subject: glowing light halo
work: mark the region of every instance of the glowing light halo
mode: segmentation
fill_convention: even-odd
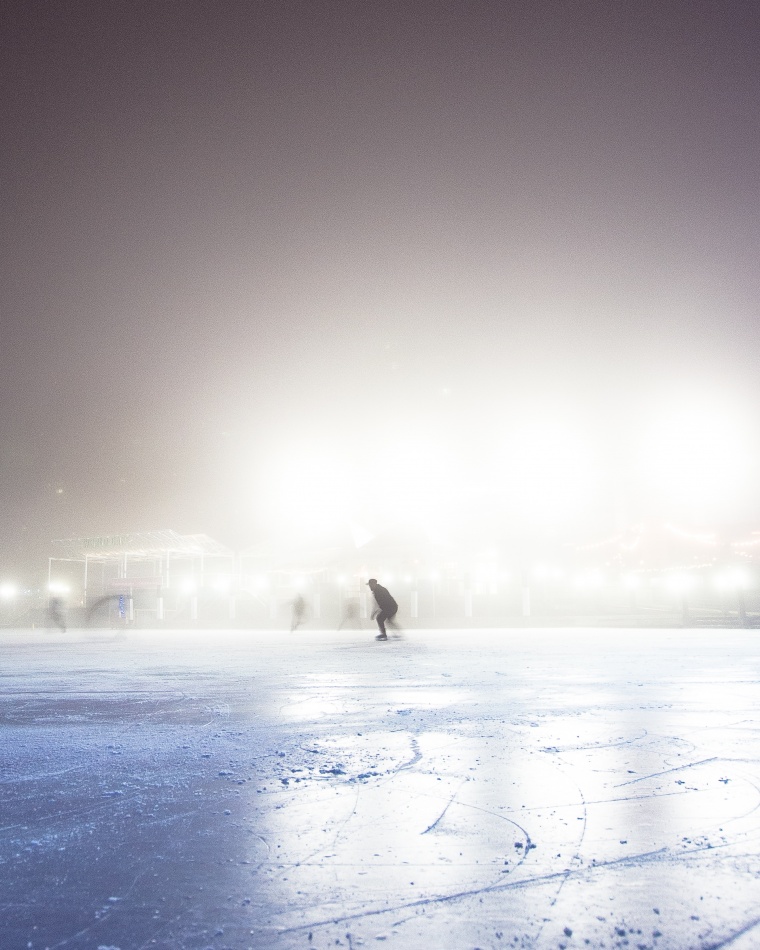
[[[260,480],[258,501],[263,519],[275,532],[283,527],[289,530],[298,529],[308,534],[326,531],[336,524],[349,521],[356,505],[354,482],[350,469],[342,463],[340,456],[325,449],[316,449],[295,444],[289,452],[277,454],[268,461]]]
[[[593,499],[599,476],[588,440],[572,428],[558,420],[533,419],[518,424],[505,433],[497,453],[498,494],[513,518],[540,523],[565,523],[583,516]]]
[[[694,574],[684,570],[679,571],[670,572],[663,575],[662,581],[667,590],[673,593],[684,595],[697,587],[698,581]]]
[[[719,572],[713,579],[713,584],[717,589],[725,591],[736,591],[745,589],[750,586],[750,580],[747,571],[739,567],[728,567]]]
[[[385,442],[378,449],[371,448],[365,457],[362,469],[365,503],[382,523],[403,523],[426,527],[433,532],[461,507],[469,492],[459,461],[446,442],[434,433],[407,432]]]
[[[605,584],[606,577],[600,568],[592,568],[581,572],[576,573],[573,579],[573,585],[577,590],[584,591],[589,591],[600,590]]]
[[[9,581],[0,582],[0,600],[13,600],[18,594],[18,590],[17,585]]]
[[[459,545],[491,538],[513,547],[526,539],[536,546],[541,538],[572,540],[624,535],[627,553],[643,546],[643,537],[630,529],[639,519],[692,524],[707,537],[712,517],[723,518],[734,494],[749,481],[752,442],[740,411],[725,398],[687,395],[682,391],[656,402],[655,398],[612,425],[595,407],[581,413],[546,395],[485,408],[478,418],[452,418],[450,430],[435,416],[411,410],[407,419],[400,410],[343,428],[340,439],[336,434],[338,424],[328,418],[321,429],[278,432],[269,445],[262,442],[259,452],[238,460],[239,491],[260,517],[260,527],[287,546],[297,540],[328,544],[327,537],[348,536],[357,548],[381,535],[423,534],[434,543]],[[255,476],[246,483],[243,468]]]
[[[636,468],[639,479],[650,500],[665,505],[668,510],[699,509],[711,508],[729,499],[741,491],[747,481],[751,463],[748,438],[736,414],[718,405],[704,405],[701,401],[692,404],[667,407],[649,427],[640,442]]]

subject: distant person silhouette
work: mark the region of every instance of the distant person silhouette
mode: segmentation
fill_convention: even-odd
[[[352,624],[359,619],[359,604],[354,600],[348,600],[345,605],[342,618],[337,629],[340,631],[346,624]]]
[[[88,626],[92,625],[93,619],[98,613],[98,619],[105,618],[110,619],[110,608],[107,613],[103,608],[107,606],[110,607],[111,603],[119,600],[122,595],[117,595],[106,595],[102,596],[93,602],[87,610],[86,615],[86,622]]]
[[[63,602],[61,598],[54,597],[49,600],[48,612],[50,623],[60,629],[62,633],[66,633],[66,626],[63,614]]]
[[[306,606],[303,596],[298,594],[294,599],[292,603],[292,609],[291,632],[293,632],[304,622]]]
[[[387,622],[393,627],[398,626],[393,622],[398,609],[398,604],[386,588],[379,584],[375,578],[370,578],[367,583],[373,593],[378,609],[372,613],[377,622],[380,632],[375,638],[377,640],[388,640],[385,623]]]

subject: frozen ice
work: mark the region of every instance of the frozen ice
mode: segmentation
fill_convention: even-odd
[[[747,950],[760,945],[760,739],[758,633],[745,630],[568,629],[407,631],[404,638],[377,645],[370,631],[143,631],[0,632],[0,717],[0,948],[263,949],[392,946],[402,948],[642,948]]]

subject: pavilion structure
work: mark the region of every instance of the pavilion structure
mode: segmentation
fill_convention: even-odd
[[[160,621],[164,620],[166,611],[175,612],[182,608],[193,618],[197,611],[197,599],[200,591],[212,586],[217,592],[226,593],[231,587],[236,568],[235,556],[228,548],[204,534],[183,535],[169,529],[58,540],[51,542],[56,554],[49,558],[48,587],[52,594],[65,590],[84,610],[91,610],[95,604],[112,599],[118,602],[122,615],[133,621],[135,610]]]
[[[689,530],[676,525],[653,522],[584,543],[506,538],[499,548],[455,547],[400,531],[356,538],[348,531],[325,546],[299,546],[286,539],[269,539],[235,553],[204,534],[182,535],[172,529],[53,541],[55,554],[49,558],[48,582],[51,597],[62,597],[72,620],[94,625],[134,621],[137,625],[287,627],[295,604],[305,602],[311,624],[340,626],[348,617],[367,622],[374,605],[365,580],[374,575],[392,590],[406,618],[413,623],[527,623],[531,617],[562,621],[602,617],[650,625],[680,616],[684,625],[699,621],[760,625],[760,532],[736,534]]]

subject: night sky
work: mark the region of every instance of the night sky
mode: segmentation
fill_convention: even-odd
[[[191,2],[7,2],[2,25],[2,297],[0,301],[0,570],[46,562],[50,539],[168,527],[242,547],[279,533],[314,541],[339,524],[357,523],[373,534],[412,519],[449,536],[480,521],[499,536],[549,520],[590,538],[641,517],[671,517],[689,524],[760,524],[756,495],[760,394],[760,6],[753,0],[658,2],[476,0]],[[681,477],[704,461],[712,475],[707,494],[643,475],[642,459],[676,438]]]

